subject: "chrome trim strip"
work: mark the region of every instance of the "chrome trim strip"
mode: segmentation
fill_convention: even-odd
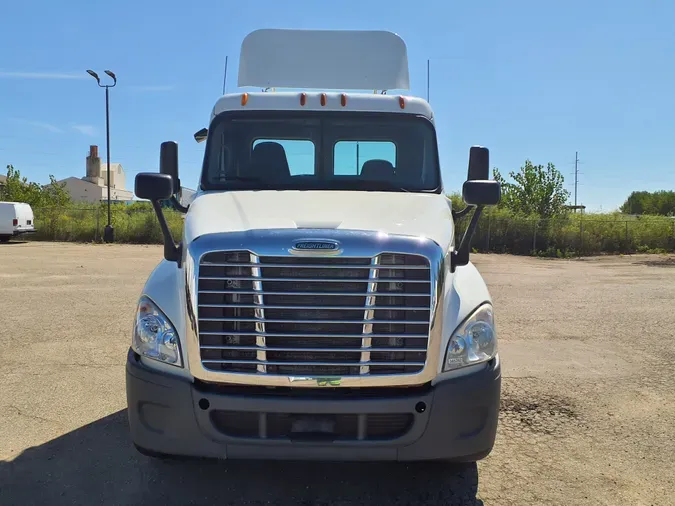
[[[292,320],[296,324],[338,324],[342,323],[355,324],[364,324],[368,323],[375,324],[394,324],[417,325],[429,325],[429,321],[411,320],[349,320],[339,319],[335,320],[319,319],[312,319],[308,320]],[[257,316],[253,318],[247,318],[211,317],[199,318],[199,322],[240,322],[257,323],[261,322],[276,323],[289,323],[289,321],[284,319],[265,319]],[[239,306],[235,306],[237,309]]]
[[[300,266],[304,269],[314,268],[325,269],[347,269],[370,270],[376,269],[381,270],[386,270],[391,269],[391,265],[375,266],[366,264],[362,265],[358,265],[342,264],[338,265],[332,264],[274,264],[247,264],[225,263],[218,263],[206,262],[201,265],[212,267],[219,267],[232,268],[239,267],[282,268],[296,268]],[[415,265],[397,265],[395,270],[426,270],[427,266]]]
[[[332,339],[339,338],[361,338],[363,334],[319,334],[277,333],[273,333],[267,332],[261,335],[263,335],[267,337],[306,337],[319,338],[323,337]],[[372,334],[371,338],[391,338],[414,339],[426,339],[429,337],[425,334]],[[256,336],[262,334],[255,332],[249,332],[245,331],[237,332],[232,332],[202,331],[200,335],[227,336]]]
[[[254,280],[252,284],[255,294],[253,295],[254,305],[258,306],[254,311],[255,318],[260,321],[255,321],[256,339],[256,346],[259,348],[266,346],[265,327],[264,304],[262,292],[261,267],[254,267],[251,269]],[[256,353],[257,361],[266,362],[266,350],[257,349]],[[260,263],[259,257],[251,252],[250,258],[251,264],[255,265]],[[267,373],[266,365],[260,363],[256,370],[260,373]],[[246,321],[241,319],[239,321]]]
[[[344,367],[367,366],[408,366],[424,366],[424,362],[361,362],[332,362],[310,361],[302,361],[298,362],[288,361],[265,361],[262,364],[281,366],[285,365],[296,366],[333,366]],[[201,362],[204,364],[257,364],[261,365],[260,361],[256,360],[236,359],[208,359]],[[246,375],[257,379],[259,376],[251,374]],[[357,376],[346,376],[341,379],[343,380],[350,377],[359,377]]]
[[[295,347],[263,347],[265,351],[315,352],[322,353],[348,352],[361,353],[365,350],[379,352],[401,352],[401,348],[392,347],[374,348],[370,347],[350,348],[331,348]],[[258,347],[227,345],[201,345],[199,349],[206,350],[232,350],[253,351],[258,349]],[[405,352],[419,352],[417,353],[426,352],[426,348],[405,348]],[[383,365],[389,362],[382,362]],[[365,360],[361,359],[362,363]]]
[[[271,295],[296,296],[311,296],[316,295],[317,292],[286,292],[264,291],[260,292],[252,291],[212,290],[199,290],[198,294],[209,294],[224,295],[231,294],[250,295],[254,294]],[[364,297],[365,293],[343,292],[321,292],[321,296],[345,296]],[[414,293],[406,293],[400,296],[411,297],[428,297],[430,294]],[[427,309],[425,305],[424,307],[425,311]],[[363,280],[364,284],[367,280]]]
[[[357,284],[361,283],[376,282],[378,278],[371,277],[367,279],[351,278],[294,278],[290,277],[284,278],[265,278],[265,281],[272,282],[311,282],[322,283],[326,282],[331,283],[352,283]],[[253,277],[243,277],[231,276],[227,277],[215,276],[204,276],[200,279],[219,281],[254,281],[259,278]],[[382,282],[403,283],[427,284],[431,281],[423,280],[411,280],[391,278],[381,278],[378,280]],[[303,266],[295,266],[301,268]]]
[[[372,306],[322,306],[318,305],[314,306],[308,306],[298,305],[294,306],[278,305],[261,305],[253,304],[249,305],[243,304],[199,304],[198,308],[215,308],[219,309],[224,308],[265,309],[298,310],[367,310]],[[392,311],[412,311],[417,310],[424,311],[428,311],[428,306],[390,306],[388,305],[383,308]]]
[[[386,253],[422,255],[429,260],[431,281],[430,288],[431,301],[430,308],[431,320],[427,348],[427,359],[421,371],[414,373],[346,376],[331,384],[337,388],[423,385],[437,377],[441,352],[443,308],[440,303],[444,289],[445,253],[437,243],[427,238],[393,235],[376,232],[341,230],[316,230],[304,229],[302,238],[336,238],[347,253],[343,257],[373,257]],[[210,370],[202,365],[199,348],[196,293],[198,289],[199,263],[204,254],[217,251],[247,250],[259,256],[280,256],[298,239],[298,229],[275,229],[271,230],[253,230],[241,232],[208,234],[199,237],[186,245],[184,266],[186,275],[187,309],[186,362],[192,375],[197,379],[208,382],[248,385],[275,386],[290,386],[302,388],[317,388],[319,377],[308,375],[301,377],[284,375],[226,372]]]
[[[375,314],[374,310],[377,290],[377,279],[379,275],[379,271],[371,268],[368,278],[376,280],[368,283],[366,302],[366,308],[364,314],[363,334],[361,347],[365,349],[362,351],[360,360],[363,364],[370,362],[370,349],[372,345],[372,339],[370,336],[373,332],[373,327]],[[370,372],[369,365],[361,365],[359,373],[364,376]],[[372,257],[371,266],[378,266],[380,262],[380,256]]]

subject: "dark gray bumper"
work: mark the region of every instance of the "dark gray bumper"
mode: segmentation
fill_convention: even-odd
[[[382,395],[333,397],[317,396],[268,395],[250,392],[241,388],[226,393],[217,389],[203,388],[183,379],[156,372],[144,366],[130,350],[126,370],[128,413],[132,440],[138,446],[153,452],[176,455],[223,458],[305,459],[326,460],[395,460],[406,461],[429,460],[474,461],[486,457],[493,447],[497,426],[501,382],[500,365],[494,361],[485,368],[473,374],[441,382],[432,387],[392,395],[384,389]],[[252,415],[254,421],[259,419],[259,413],[313,415],[364,415],[396,413],[409,413],[412,421],[405,433],[392,439],[316,441],[234,436],[223,432],[218,421],[218,413],[234,412]]]

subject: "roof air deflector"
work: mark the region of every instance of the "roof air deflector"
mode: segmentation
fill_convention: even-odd
[[[407,49],[404,41],[396,34],[386,31],[308,30],[262,29],[250,33],[242,43],[239,63],[238,86],[244,87],[338,90],[410,90]]]

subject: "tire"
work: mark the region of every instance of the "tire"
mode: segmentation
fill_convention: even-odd
[[[0,236],[0,243],[8,243],[10,240],[11,236]]]

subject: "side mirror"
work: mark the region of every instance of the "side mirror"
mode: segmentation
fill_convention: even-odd
[[[479,146],[472,146],[470,149],[470,153],[467,179],[468,181],[479,180],[489,180],[489,151],[487,148]]]
[[[160,151],[160,172],[161,174],[170,176],[173,183],[173,190],[176,191],[181,188],[180,180],[178,174],[178,146],[176,142],[168,141],[161,144]]]
[[[468,206],[493,206],[498,204],[501,198],[501,186],[498,181],[490,180],[469,180],[464,183],[462,193],[463,199]]]
[[[200,143],[206,140],[208,135],[208,129],[206,128],[202,128],[194,134],[194,137],[197,143]]]
[[[135,195],[141,198],[150,200],[157,216],[164,240],[164,256],[166,260],[176,262],[180,265],[181,255],[181,245],[176,245],[173,239],[161,206],[160,201],[168,199],[172,197],[174,192],[174,186],[172,178],[169,174],[146,173],[138,173],[135,179]]]
[[[174,192],[173,180],[168,174],[146,173],[138,173],[135,179],[135,192],[136,196],[142,199],[146,199],[154,202],[170,198]]]
[[[467,181],[463,185],[463,198],[467,205],[465,209],[457,213],[453,213],[456,219],[464,216],[473,208],[473,213],[469,224],[465,231],[458,247],[452,251],[450,270],[455,273],[456,268],[469,264],[471,241],[477,227],[483,208],[487,206],[499,203],[501,196],[501,183],[489,179],[489,152],[487,148],[479,146],[472,146],[470,152]]]

